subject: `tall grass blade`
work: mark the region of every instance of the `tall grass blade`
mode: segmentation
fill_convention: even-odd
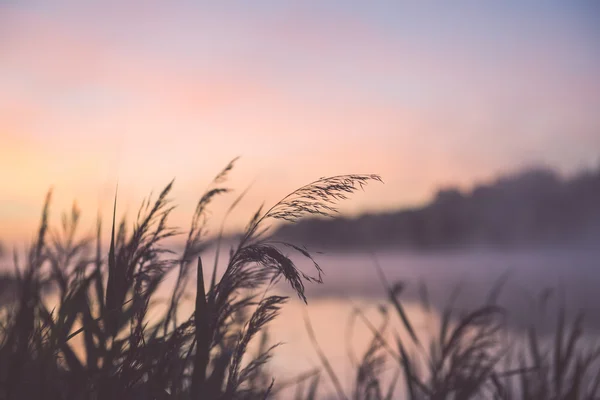
[[[196,354],[194,358],[192,381],[191,382],[191,391],[192,399],[200,399],[203,392],[206,378],[206,370],[208,363],[210,340],[211,342],[208,321],[208,314],[204,284],[202,262],[200,257],[198,257],[196,296],[194,315],[195,323]]]

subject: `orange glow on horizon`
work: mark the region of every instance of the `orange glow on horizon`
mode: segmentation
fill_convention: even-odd
[[[246,201],[230,218],[230,230],[239,229],[263,200],[268,205],[295,188],[322,176],[346,173],[378,173],[387,184],[373,185],[341,207],[347,213],[384,210],[425,203],[440,186],[454,185],[462,187],[523,165],[544,163],[567,173],[598,162],[600,143],[600,78],[600,56],[594,48],[596,31],[589,32],[557,11],[544,9],[534,25],[520,18],[524,11],[515,8],[505,22],[492,11],[471,10],[473,20],[459,21],[450,12],[432,22],[419,10],[380,9],[383,5],[345,7],[334,19],[328,9],[303,5],[261,6],[251,10],[149,5],[143,12],[132,6],[97,8],[57,3],[53,5],[0,5],[0,179],[0,241],[17,242],[31,238],[36,227],[45,192],[54,186],[54,217],[77,200],[91,229],[98,209],[108,216],[115,188],[119,184],[119,209],[133,215],[144,196],[176,177],[173,223],[185,229],[196,201],[212,177],[234,156],[243,156],[229,184],[239,191],[255,181]],[[232,200],[231,196],[213,207],[216,221]],[[390,25],[393,14],[401,21]]]

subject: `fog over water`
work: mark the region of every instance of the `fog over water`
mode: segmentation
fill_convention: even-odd
[[[347,295],[373,297],[381,296],[382,286],[374,265],[377,261],[390,282],[403,281],[406,285],[405,295],[407,299],[416,299],[418,282],[423,281],[428,287],[434,303],[438,304],[451,294],[457,284],[461,284],[462,301],[482,301],[495,282],[505,275],[504,295],[500,297],[506,301],[526,301],[548,288],[564,288],[568,304],[576,308],[580,307],[598,311],[595,305],[589,301],[595,293],[600,283],[600,248],[516,250],[468,250],[437,252],[405,252],[389,251],[372,254],[366,253],[339,253],[322,255],[318,258],[325,271],[325,284],[308,286],[310,296],[330,296]]]
[[[460,294],[453,304],[458,309],[472,309],[482,305],[493,286],[499,279],[506,280],[497,302],[508,311],[510,327],[516,337],[522,336],[524,325],[539,317],[533,304],[544,290],[550,288],[556,289],[548,307],[559,307],[556,299],[565,298],[569,318],[582,309],[586,314],[585,327],[589,338],[596,340],[600,335],[600,305],[593,299],[600,284],[600,247],[524,250],[469,250],[433,252],[377,251],[331,252],[314,256],[324,271],[322,284],[306,284],[308,304],[303,304],[282,282],[273,290],[290,294],[291,298],[278,317],[270,325],[269,333],[271,342],[283,344],[275,350],[271,366],[272,373],[280,382],[321,366],[306,330],[304,319],[306,315],[310,319],[318,341],[344,385],[351,385],[356,371],[350,358],[360,359],[373,334],[353,312],[358,307],[374,326],[378,326],[384,318],[380,306],[386,303],[385,293],[374,263],[379,264],[390,285],[401,281],[405,287],[400,297],[419,337],[426,338],[436,333],[440,310],[449,305],[448,300],[458,286]],[[214,249],[209,249],[202,255],[207,282],[214,262]],[[423,307],[419,293],[420,283],[426,285],[432,308],[429,312]],[[181,312],[187,317],[192,312],[193,284]],[[307,273],[314,272],[312,264],[301,258],[294,258],[300,268]],[[221,273],[227,261],[229,246],[222,246],[219,264]],[[166,298],[169,294],[170,279],[176,277],[172,273],[158,296]],[[406,335],[392,311],[390,321],[399,333]],[[5,257],[1,263],[3,271],[10,267],[10,261]],[[161,306],[158,302],[155,312],[159,313]],[[557,312],[548,312],[549,319]],[[551,319],[547,327],[553,327]]]
[[[400,296],[416,329],[424,338],[434,333],[438,313],[448,305],[453,292],[459,290],[454,306],[458,310],[475,308],[484,304],[490,291],[499,280],[505,280],[497,302],[508,311],[508,322],[515,335],[521,335],[526,324],[539,317],[536,302],[545,290],[552,289],[545,328],[551,330],[559,303],[564,297],[568,317],[573,318],[578,311],[585,311],[585,329],[594,339],[600,334],[600,305],[593,299],[600,284],[600,247],[505,250],[480,249],[432,252],[379,251],[330,252],[314,256],[324,272],[322,284],[306,284],[308,305],[304,305],[282,282],[274,289],[290,295],[291,299],[271,325],[270,333],[272,342],[284,344],[276,349],[273,367],[279,377],[287,377],[304,372],[320,365],[305,328],[304,313],[310,318],[321,347],[325,349],[335,369],[351,383],[353,373],[348,362],[348,348],[351,343],[359,356],[372,336],[371,331],[355,320],[353,336],[348,340],[348,325],[355,307],[360,307],[375,326],[381,319],[380,305],[386,304],[386,295],[374,264],[378,262],[390,285],[401,281],[405,288]],[[425,312],[419,294],[419,283],[426,285],[432,308],[430,313]],[[294,259],[304,272],[313,273],[314,268],[310,262],[299,257]],[[204,265],[212,268],[215,252],[208,250],[203,257]],[[228,256],[227,246],[220,254],[220,265],[223,269]]]
[[[401,281],[406,285],[401,295],[407,313],[420,337],[429,337],[435,333],[440,310],[449,305],[448,299],[459,286],[460,294],[454,304],[457,309],[473,309],[482,305],[493,286],[500,279],[506,280],[497,303],[507,309],[509,326],[515,337],[522,337],[525,325],[542,318],[534,303],[545,289],[555,288],[548,305],[549,312],[543,317],[546,322],[541,329],[553,329],[555,316],[560,300],[564,297],[567,307],[567,317],[572,319],[579,310],[585,311],[585,328],[591,341],[598,340],[600,329],[600,306],[594,299],[600,284],[600,249],[589,248],[536,250],[479,250],[427,253],[389,251],[372,254],[360,252],[319,255],[317,259],[324,270],[324,283],[320,285],[307,285],[308,306],[294,299],[284,308],[280,317],[273,322],[271,332],[274,341],[286,343],[277,349],[274,364],[275,376],[288,377],[321,365],[308,338],[303,320],[305,312],[310,318],[320,345],[326,352],[331,363],[343,382],[352,383],[356,372],[348,361],[350,347],[360,358],[373,334],[360,320],[355,319],[349,336],[354,307],[360,307],[375,327],[383,320],[379,305],[386,303],[384,291],[374,265],[376,259],[390,283]],[[418,287],[421,281],[426,285],[433,308],[428,313],[421,304]],[[405,334],[394,314],[390,320],[401,334]],[[311,266],[299,261],[306,269]]]
[[[515,325],[520,325],[536,299],[546,290],[552,289],[555,297],[564,297],[568,311],[584,310],[587,315],[587,325],[600,331],[600,305],[593,301],[600,286],[600,247],[588,246],[577,248],[518,249],[503,250],[497,249],[482,249],[417,252],[389,250],[372,252],[360,251],[313,253],[315,259],[323,270],[323,284],[306,283],[306,294],[310,305],[323,301],[342,301],[353,298],[367,299],[371,301],[383,301],[386,295],[375,265],[379,264],[390,285],[402,282],[404,289],[400,297],[405,302],[421,302],[419,286],[425,285],[432,308],[443,308],[455,290],[461,292],[454,303],[459,309],[483,303],[496,282],[504,281],[498,303],[510,310]],[[206,276],[205,281],[209,281],[214,259],[214,249],[208,249],[202,255]],[[294,255],[293,259],[304,272],[315,276],[316,272],[310,261]],[[225,268],[229,255],[229,248],[226,244],[220,251],[218,274]],[[0,271],[13,272],[13,259],[6,254],[0,260]],[[294,296],[284,282],[280,282],[275,290]],[[164,284],[163,290],[166,296],[175,274],[171,273]]]

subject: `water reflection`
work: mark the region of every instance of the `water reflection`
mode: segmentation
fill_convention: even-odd
[[[449,306],[449,300],[458,287],[459,293],[452,306],[459,310],[471,310],[482,305],[499,279],[505,280],[497,302],[509,312],[507,321],[512,341],[525,341],[524,327],[543,318],[544,323],[538,325],[542,335],[552,333],[559,303],[564,297],[568,314],[572,317],[582,309],[586,314],[587,343],[597,340],[600,327],[600,307],[593,299],[600,282],[599,264],[600,249],[549,249],[544,251],[537,250],[507,251],[461,251],[438,253],[418,253],[380,252],[375,256],[390,284],[401,280],[406,287],[401,296],[406,312],[418,335],[426,343],[438,332],[441,310]],[[355,309],[360,308],[372,326],[377,327],[385,319],[380,306],[387,303],[384,289],[373,265],[373,254],[353,253],[320,255],[317,259],[325,271],[324,284],[307,286],[308,306],[293,297],[270,327],[271,341],[284,343],[276,351],[271,365],[273,376],[282,381],[322,366],[306,332],[304,314],[310,318],[319,344],[346,389],[351,389],[356,379],[357,360],[362,356],[373,336],[373,332],[361,319],[356,317]],[[545,315],[541,315],[538,300],[547,288],[558,288]],[[388,334],[397,333],[409,344],[409,337],[397,317],[392,314]],[[428,311],[423,307],[420,281],[427,287],[427,296],[432,308]],[[333,387],[324,374],[321,388],[333,392]],[[304,260],[297,259],[303,269],[309,270],[312,266]],[[394,364],[390,362],[388,374],[394,374]],[[286,285],[282,284],[276,289],[287,291]]]
[[[460,283],[460,294],[453,306],[459,309],[472,309],[480,306],[499,277],[508,277],[499,298],[499,304],[508,310],[510,331],[514,338],[521,339],[525,336],[521,328],[540,316],[534,300],[548,287],[561,288],[565,295],[568,314],[572,316],[579,310],[586,311],[586,330],[590,341],[598,339],[600,326],[600,306],[594,301],[596,288],[600,285],[599,261],[600,249],[552,249],[544,251],[470,251],[434,253],[379,252],[376,258],[389,282],[403,281],[406,287],[401,296],[406,312],[417,334],[425,343],[438,332],[441,311],[447,306],[452,293]],[[279,383],[322,366],[306,331],[304,319],[306,313],[312,324],[319,344],[345,388],[350,391],[355,381],[357,364],[373,336],[372,328],[365,323],[365,318],[373,327],[378,327],[386,318],[382,305],[386,305],[385,291],[373,265],[375,259],[368,253],[321,254],[317,259],[325,271],[324,283],[320,285],[307,285],[308,306],[293,296],[277,318],[271,323],[269,331],[271,343],[283,343],[276,350],[269,369]],[[164,310],[175,276],[169,275],[153,305],[152,314],[157,318]],[[398,334],[409,344],[408,334],[391,309],[389,335]],[[180,321],[192,314],[193,285],[191,285],[180,311]],[[425,283],[432,308],[428,311],[423,305],[419,282]],[[551,330],[554,325],[551,318],[557,314],[550,309],[547,316],[551,319],[541,326]],[[332,391],[332,386],[324,374],[321,386],[323,391]],[[203,257],[205,265],[211,266],[215,255],[209,251]],[[312,266],[303,259],[298,259],[299,266],[308,271]],[[397,370],[391,362],[387,371],[390,377]],[[286,292],[288,287],[282,283],[274,290]],[[224,249],[219,259],[226,260],[228,251]],[[356,309],[361,309],[362,317],[357,316]],[[555,300],[549,307],[558,307]]]

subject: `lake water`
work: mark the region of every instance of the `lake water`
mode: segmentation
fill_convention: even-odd
[[[547,287],[558,288],[564,291],[568,311],[572,315],[580,309],[587,313],[586,326],[592,337],[600,330],[600,304],[597,300],[597,289],[600,285],[600,249],[581,249],[513,250],[509,251],[479,250],[426,253],[382,251],[374,255],[358,252],[324,254],[316,257],[324,272],[324,284],[307,284],[308,306],[301,302],[282,284],[276,290],[292,295],[290,301],[271,325],[269,331],[272,343],[281,342],[270,365],[273,376],[280,382],[322,366],[307,333],[304,320],[306,315],[310,319],[318,342],[345,387],[351,387],[356,371],[352,360],[360,358],[372,336],[370,329],[352,312],[357,306],[375,327],[385,319],[379,306],[386,303],[383,286],[374,266],[376,259],[390,284],[401,280],[406,288],[400,297],[419,336],[426,337],[435,332],[439,310],[447,305],[448,299],[458,284],[462,284],[456,306],[466,308],[481,305],[492,286],[503,275],[507,280],[498,302],[510,312],[512,325],[517,336],[520,328],[532,320],[534,299]],[[433,309],[427,312],[420,303],[418,292],[418,282],[425,282]],[[298,258],[299,268],[311,273],[311,263]],[[205,266],[212,266],[214,255],[208,252],[203,258]],[[402,335],[406,336],[392,312],[391,321]],[[330,381],[323,375],[322,384],[324,390],[331,390]],[[220,260],[227,261],[227,251],[223,251]]]
[[[402,281],[406,288],[401,295],[407,313],[420,337],[426,338],[435,332],[439,319],[437,310],[445,308],[453,291],[459,286],[460,294],[454,305],[460,308],[472,308],[482,305],[491,289],[500,278],[507,279],[497,302],[509,311],[510,323],[515,335],[522,335],[521,329],[533,320],[535,300],[545,288],[558,288],[557,299],[563,293],[569,315],[573,316],[579,310],[586,311],[586,326],[591,338],[595,338],[600,330],[600,305],[597,301],[597,289],[600,285],[600,249],[589,248],[585,249],[559,249],[507,251],[491,250],[415,253],[392,251],[378,252],[374,255],[360,252],[319,255],[316,259],[324,270],[324,284],[307,284],[308,306],[292,295],[291,300],[270,327],[271,342],[284,342],[276,351],[271,364],[273,375],[281,381],[322,366],[306,331],[304,319],[306,314],[313,325],[317,341],[345,387],[350,389],[356,373],[356,367],[351,360],[360,358],[373,334],[362,320],[353,317],[353,309],[358,306],[375,327],[380,325],[384,318],[379,306],[386,303],[383,286],[374,266],[376,259],[390,284]],[[422,305],[419,295],[419,282],[426,283],[432,308],[428,313]],[[400,334],[406,336],[393,312],[391,322]],[[298,264],[306,273],[311,270],[311,264],[298,258]],[[321,383],[325,390],[332,390],[330,383],[324,375]],[[557,310],[558,302],[550,302],[550,311]],[[207,255],[205,265],[211,265],[211,257]],[[279,290],[287,291],[284,284]]]

